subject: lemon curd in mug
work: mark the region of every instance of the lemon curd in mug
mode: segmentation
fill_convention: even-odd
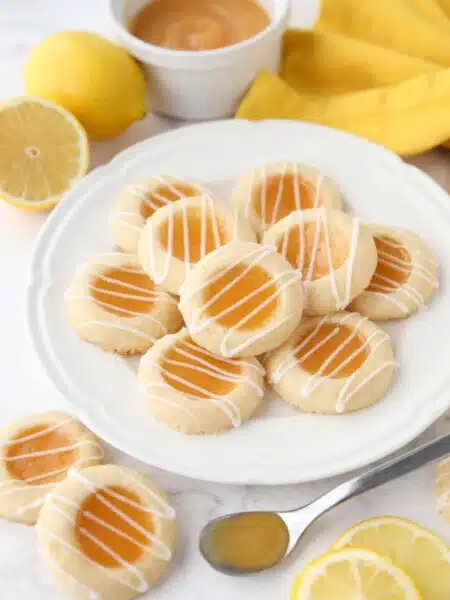
[[[177,50],[190,51],[212,50],[232,45],[250,38],[262,31],[269,25],[270,19],[265,9],[255,0],[154,0],[146,5],[139,11],[130,24],[130,30],[132,34],[144,41],[165,48]]]

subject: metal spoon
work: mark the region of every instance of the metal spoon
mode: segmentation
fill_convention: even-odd
[[[308,527],[319,517],[334,507],[362,493],[377,487],[415,470],[450,453],[450,433],[425,444],[343,483],[310,503],[295,510],[282,512],[245,512],[228,515],[212,521],[205,526],[200,535],[199,546],[202,554],[212,567],[224,573],[234,575],[258,572],[274,566],[290,554]],[[262,551],[264,546],[268,552]]]

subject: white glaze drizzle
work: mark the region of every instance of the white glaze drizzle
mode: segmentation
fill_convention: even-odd
[[[141,233],[143,227],[129,221],[135,221],[139,214],[139,213],[128,211],[118,211],[111,214],[108,218],[108,222],[110,226],[115,224],[116,222],[125,227],[131,229],[137,233]]]
[[[277,220],[279,209],[281,203],[283,198],[284,184],[284,180],[288,169],[289,163],[284,163],[279,178],[277,192],[275,201],[272,213],[270,220],[270,224],[273,225]],[[299,188],[298,181],[298,177],[294,177],[295,182],[294,187]],[[266,180],[264,179],[261,185],[266,187]],[[295,198],[300,193],[298,188],[297,195],[294,193]],[[267,221],[264,219],[264,226],[267,226]]]
[[[286,229],[279,241],[281,242],[280,253],[286,260],[291,232],[297,227],[299,234],[299,250],[296,267],[302,274],[305,267],[306,245],[305,225],[314,223],[314,237],[307,272],[303,281],[307,290],[309,285],[313,280],[314,269],[316,265],[320,244],[321,232],[323,234],[331,291],[336,303],[336,310],[341,310],[350,304],[352,291],[352,280],[359,236],[360,221],[354,217],[348,248],[348,254],[343,264],[338,268],[346,268],[345,287],[341,296],[338,286],[336,269],[334,268],[327,211],[323,206],[317,210],[315,222],[305,222],[301,211],[291,213],[290,224],[288,223]]]
[[[139,325],[139,321],[153,322],[165,336],[169,331],[162,321],[151,314],[153,309],[152,303],[163,303],[176,305],[176,300],[165,291],[157,289],[150,289],[129,283],[118,278],[111,278],[100,272],[95,275],[95,280],[99,279],[107,283],[118,285],[126,291],[118,291],[95,286],[90,280],[87,284],[88,294],[78,294],[67,291],[64,298],[68,302],[84,301],[93,303],[109,312],[110,320],[91,319],[77,325],[77,330],[92,325],[121,330],[153,343],[158,338],[142,330]],[[146,302],[150,303],[149,312],[134,311],[124,307],[120,307],[92,296],[92,292],[99,292],[112,298],[120,298]],[[139,266],[130,266],[116,265],[104,262],[97,262],[95,266],[131,274],[146,275]],[[92,269],[93,263],[79,267],[77,273],[80,277],[86,269]],[[119,253],[111,253],[105,256],[133,256]],[[136,320],[136,327],[126,323],[131,319]],[[108,310],[113,309],[120,311],[120,316]]]
[[[175,182],[165,175],[153,175],[148,182],[140,182],[127,185],[125,189],[142,203],[146,204],[150,208],[155,211],[163,206],[172,202],[164,195],[156,192],[157,187],[161,185],[165,186],[169,191],[179,199],[186,197],[184,193],[178,190],[176,186],[180,185],[193,188],[198,191],[199,195],[204,193],[204,189],[188,180],[177,177]],[[139,209],[135,211],[114,211],[110,216],[110,223],[116,222],[137,232],[142,230],[144,220]],[[149,197],[150,194],[161,203],[154,203]],[[158,185],[153,186],[153,182],[157,182]]]
[[[318,177],[317,181],[315,185],[315,193],[314,208],[318,208],[320,205],[320,193],[324,180],[324,176],[321,172]]]
[[[280,177],[279,178],[275,201],[271,215],[267,215],[267,180],[269,176],[267,168],[267,165],[262,165],[253,171],[244,213],[248,219],[253,202],[254,185],[259,184],[259,199],[260,217],[263,228],[273,225],[280,220],[278,216],[280,207],[283,201],[284,185],[285,176],[291,173],[293,177],[292,179],[294,196],[295,210],[302,210],[301,184],[314,188],[314,199],[313,208],[319,207],[321,189],[324,181],[324,177],[320,172],[315,183],[302,176],[298,163],[294,162],[283,162],[279,172],[272,175]]]
[[[324,382],[333,378],[349,363],[368,347],[370,351],[370,356],[374,355],[383,344],[389,341],[389,337],[385,332],[378,330],[365,338],[362,344],[335,367],[331,373],[324,376],[324,372],[328,366],[345,348],[350,341],[356,337],[363,326],[369,319],[362,317],[351,325],[348,325],[352,330],[350,335],[328,356],[315,373],[310,375],[306,383],[299,393],[303,399],[307,398],[321,386]],[[346,314],[338,320],[329,321],[329,317],[323,317],[302,340],[298,343],[284,360],[278,366],[272,376],[272,381],[277,384],[285,374],[293,368],[297,368],[308,358],[318,350],[338,333],[338,327],[347,323],[352,318],[353,314]],[[360,371],[369,358],[369,356],[357,370],[346,378],[343,386],[339,393],[336,403],[336,413],[343,413],[349,401],[352,397],[382,371],[390,366],[395,366],[395,361],[385,361],[370,373],[352,389],[352,386]],[[335,329],[320,340],[307,352],[299,358],[295,357],[317,334],[326,322],[336,325]]]
[[[137,487],[141,492],[141,501],[146,496],[151,498],[151,502],[157,505],[150,507],[143,502],[138,504],[132,500],[112,490],[98,487],[83,474],[74,469],[70,469],[68,476],[75,479],[87,487],[91,493],[95,495],[100,502],[122,519],[126,523],[146,538],[152,544],[146,546],[104,520],[84,510],[83,516],[93,521],[132,543],[145,552],[151,554],[160,560],[169,561],[172,556],[172,551],[160,538],[149,532],[133,519],[109,501],[108,496],[113,497],[137,509],[162,519],[173,520],[175,516],[175,511],[163,498],[134,478],[130,477],[133,493]],[[83,551],[50,530],[38,524],[37,526],[41,534],[50,538],[69,551],[82,557],[85,561],[122,585],[138,593],[144,593],[150,589],[144,575],[135,565],[125,560],[111,548],[94,536],[85,528],[80,528],[79,533],[87,538],[119,563],[121,568],[135,577],[135,581],[130,581],[123,577],[118,569],[104,566],[88,557]],[[52,494],[48,495],[47,504],[64,519],[75,526],[77,521],[66,512],[65,507],[79,508],[77,504],[63,496]],[[82,586],[93,600],[101,599],[101,594],[95,590],[89,588],[60,566],[52,555],[51,560],[59,570],[71,579],[74,587]]]
[[[404,282],[400,284],[395,280],[375,272],[370,285],[371,290],[366,290],[365,294],[375,295],[384,299],[395,305],[403,314],[407,314],[410,310],[408,304],[397,296],[405,296],[418,308],[423,307],[425,300],[424,296],[416,289],[408,283],[409,279],[414,275],[424,280],[434,288],[438,288],[438,281],[434,273],[436,266],[436,261],[421,250],[415,250],[412,252],[402,243],[390,238],[389,234],[384,235],[380,235],[385,246],[405,250],[410,257],[410,260],[405,260],[395,256],[386,251],[377,249],[378,262],[400,272],[402,274],[409,274],[408,279]],[[422,264],[417,264],[417,261],[430,264],[429,268]]]
[[[229,359],[217,356],[198,346],[186,340],[177,341],[174,348],[178,354],[187,359],[187,361],[164,358],[160,359],[169,364],[185,368],[201,373],[218,380],[232,383],[236,386],[243,384],[253,388],[261,398],[265,390],[259,385],[244,371],[250,369],[260,373],[265,373],[261,365],[236,359]],[[230,398],[230,393],[224,395],[212,394],[205,388],[177,375],[162,367],[161,362],[157,363],[153,361],[152,357],[143,357],[143,364],[150,364],[157,367],[161,373],[191,389],[193,393],[183,392],[172,387],[168,381],[160,382],[152,382],[140,388],[144,394],[153,400],[164,402],[184,412],[197,421],[194,403],[191,410],[171,399],[167,398],[163,391],[169,388],[173,389],[195,402],[203,402],[207,401],[216,406],[229,418],[233,427],[241,426],[242,420],[239,408]],[[241,367],[241,373],[232,373],[208,361],[208,358],[219,360],[227,364]],[[155,393],[154,388],[161,388],[161,394]],[[201,354],[204,358],[197,356]]]
[[[68,467],[64,467],[48,471],[23,479],[10,479],[0,482],[0,497],[10,496],[19,493],[29,493],[34,495],[36,491],[54,487],[57,482],[51,482],[43,484],[35,484],[31,483],[48,477],[62,474],[68,472]],[[76,467],[87,466],[91,461],[103,458],[103,450],[98,442],[87,440],[82,440],[67,445],[63,447],[55,448],[17,455],[13,457],[3,456],[2,460],[5,464],[29,458],[35,458],[45,456],[49,456],[78,449],[87,446],[92,446],[98,451],[95,455],[85,458],[77,458],[71,467]],[[50,434],[54,431],[75,421],[70,417],[57,423],[53,423],[49,425],[42,430],[30,435],[24,436],[1,443],[0,447],[4,448],[29,441]],[[27,504],[17,508],[16,514],[22,515],[32,509],[40,506],[44,503],[46,494],[44,492],[41,498],[35,499]],[[70,436],[70,432],[64,435]]]
[[[240,257],[227,266],[222,268],[198,287],[194,288],[187,294],[181,291],[180,307],[184,306],[191,298],[201,292],[235,266],[242,264],[245,268],[240,275],[236,277],[200,307],[193,316],[190,325],[190,329],[194,334],[199,333],[211,324],[235,309],[270,286],[275,285],[276,291],[234,325],[228,328],[220,344],[220,354],[226,357],[232,357],[268,333],[279,327],[292,317],[291,313],[269,323],[266,327],[261,327],[240,344],[230,348],[229,345],[230,339],[235,332],[273,300],[279,297],[283,290],[301,279],[302,274],[291,269],[281,272],[218,314],[213,316],[205,316],[206,310],[231,288],[244,278],[251,269],[260,263],[269,255],[276,252],[276,248],[272,246],[259,246],[245,255]]]
[[[174,240],[174,219],[179,210],[171,203],[167,220],[168,232],[167,230],[168,247],[163,249],[165,254],[163,265],[159,272],[155,260],[155,247],[162,248],[158,233],[155,229],[153,220],[149,221],[148,234],[148,265],[149,271],[155,283],[162,284],[167,278],[171,263],[175,258],[173,252]],[[196,204],[194,208],[199,209],[201,214],[200,237],[200,255],[199,260],[208,254],[206,246],[209,226],[211,226],[215,249],[219,248],[222,244],[219,227],[217,211],[212,197],[206,194],[203,194],[196,200],[201,202],[201,205]],[[189,227],[189,222],[188,213],[190,206],[186,203],[181,207],[183,231],[183,245],[184,255],[182,259],[177,257],[176,259],[183,262],[186,277],[190,271],[193,263],[190,258]],[[233,222],[233,234],[236,230],[236,226]]]

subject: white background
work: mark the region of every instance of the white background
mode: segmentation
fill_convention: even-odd
[[[209,518],[230,511],[252,507],[265,508],[291,508],[307,501],[333,484],[329,481],[315,484],[272,489],[250,486],[241,488],[201,483],[165,473],[130,460],[109,449],[108,458],[143,469],[171,493],[179,514],[180,536],[177,556],[172,569],[161,585],[148,595],[156,600],[246,600],[253,597],[262,600],[276,600],[287,597],[291,581],[305,560],[325,550],[335,535],[351,522],[379,514],[395,514],[408,517],[434,529],[450,542],[450,526],[437,516],[433,488],[434,469],[429,467],[371,493],[338,509],[316,524],[292,561],[274,571],[255,577],[233,579],[215,573],[203,563],[197,551],[198,532]],[[38,232],[46,216],[20,212],[0,203],[0,424],[17,417],[50,408],[66,408],[64,401],[43,374],[31,350],[24,322],[24,295],[29,257]],[[22,94],[21,80],[23,63],[31,47],[44,35],[52,31],[68,28],[85,28],[108,35],[109,30],[105,0],[0,0],[0,99]],[[61,600],[67,597],[59,591],[40,561],[34,529],[3,521],[0,525],[0,599]],[[118,139],[95,145],[93,149],[94,166],[106,161],[120,150],[135,142],[174,126],[166,120],[151,116],[135,125]],[[450,158],[441,151],[417,158],[415,162],[423,166],[444,184],[448,181]],[[316,9],[316,0],[294,0],[293,23],[307,25],[312,22]],[[427,438],[450,428],[444,418],[426,434]]]

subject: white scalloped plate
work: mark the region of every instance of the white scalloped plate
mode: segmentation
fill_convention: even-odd
[[[386,456],[419,435],[450,406],[450,338],[448,327],[450,252],[450,198],[436,183],[386,150],[354,136],[312,124],[277,121],[255,123],[231,120],[185,127],[144,141],[117,156],[111,163],[92,172],[66,195],[48,220],[40,236],[33,256],[27,306],[28,323],[35,348],[48,375],[82,420],[110,444],[143,461],[172,472],[206,480],[227,483],[283,484],[313,480],[346,472]],[[365,220],[406,227],[420,234],[434,251],[441,265],[441,287],[430,307],[406,321],[388,325],[400,367],[389,393],[374,407],[354,414],[332,417],[297,413],[269,395],[264,412],[241,428],[215,437],[185,437],[151,420],[136,395],[135,380],[136,361],[109,354],[79,340],[66,322],[62,296],[76,266],[98,252],[113,248],[106,221],[117,191],[123,185],[157,171],[182,175],[215,187],[224,194],[238,175],[263,162],[284,159],[303,161],[325,171],[337,183],[346,199],[347,209]]]

